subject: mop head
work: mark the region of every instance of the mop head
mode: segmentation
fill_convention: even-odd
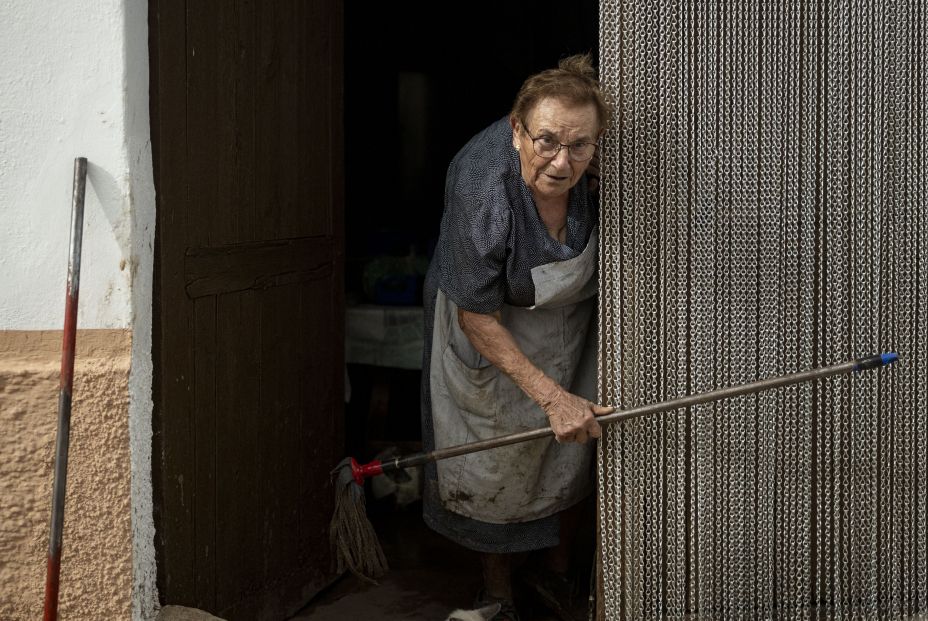
[[[364,581],[373,583],[388,570],[387,562],[376,534],[366,515],[366,506],[363,486],[356,483],[353,478],[350,461],[347,457],[331,472],[335,488],[335,510],[329,529],[329,536],[337,571],[340,575],[347,569]]]

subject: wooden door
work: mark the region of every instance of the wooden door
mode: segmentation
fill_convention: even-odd
[[[151,107],[157,202],[154,353],[155,399],[153,468],[159,593],[162,603],[195,606],[228,619],[281,619],[332,580],[326,527],[334,504],[328,472],[341,457],[344,386],[343,331],[342,0],[199,0],[186,2],[150,1]]]

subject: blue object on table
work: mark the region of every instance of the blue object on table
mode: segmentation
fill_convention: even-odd
[[[418,296],[419,287],[418,285],[419,277],[411,274],[402,275],[394,274],[381,276],[374,284],[373,300],[375,304],[394,305],[415,305],[419,303]]]

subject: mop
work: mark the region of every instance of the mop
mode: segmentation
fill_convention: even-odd
[[[439,449],[360,464],[352,457],[341,461],[332,472],[336,496],[336,509],[330,525],[330,542],[339,574],[347,569],[365,581],[372,581],[386,572],[389,567],[372,526],[366,516],[363,485],[365,480],[376,475],[398,473],[404,469],[440,460],[527,441],[549,438],[555,434],[552,428],[547,427]],[[891,364],[899,358],[897,353],[890,352],[865,357],[830,366],[777,376],[619,411],[597,417],[599,424],[605,425],[663,413],[679,409],[817,380],[837,375],[872,369]]]

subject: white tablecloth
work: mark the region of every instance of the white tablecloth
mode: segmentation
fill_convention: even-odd
[[[405,369],[420,369],[422,361],[423,339],[423,310],[421,306],[400,306],[359,305],[346,307],[346,362]]]

